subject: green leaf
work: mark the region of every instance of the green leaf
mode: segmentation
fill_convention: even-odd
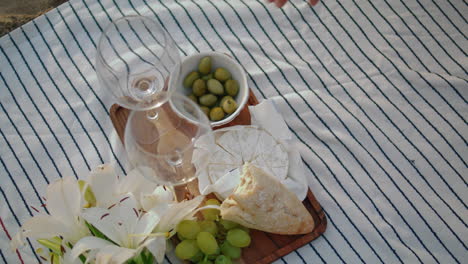
[[[38,239],[37,242],[42,245],[49,249],[54,253],[60,256],[62,255],[61,244],[56,241],[52,241],[52,239],[48,240],[49,239]]]
[[[118,244],[111,240],[101,232],[95,227],[87,222],[85,220],[85,223],[88,228],[93,235],[94,236],[108,241],[116,245],[118,245]]]

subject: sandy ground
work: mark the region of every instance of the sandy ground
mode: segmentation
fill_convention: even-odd
[[[16,28],[55,7],[68,0],[0,0],[0,37]]]

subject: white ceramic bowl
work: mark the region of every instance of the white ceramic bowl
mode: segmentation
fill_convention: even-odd
[[[240,64],[225,54],[219,52],[215,52],[203,52],[188,56],[182,59],[179,78],[175,85],[176,85],[175,91],[182,94],[187,95],[191,94],[191,89],[183,87],[183,81],[189,72],[198,70],[198,66],[199,62],[203,57],[210,56],[212,60],[212,72],[217,68],[222,67],[228,70],[231,74],[233,79],[239,83],[239,92],[234,98],[238,106],[235,112],[219,121],[211,121],[211,125],[214,127],[226,124],[230,122],[241,112],[248,100],[249,94],[249,87],[248,89],[246,74]]]

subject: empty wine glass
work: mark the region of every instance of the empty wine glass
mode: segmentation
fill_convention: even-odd
[[[180,56],[175,43],[170,36],[157,22],[143,16],[127,16],[112,22],[104,31],[99,42],[96,61],[97,75],[100,82],[116,99],[118,104],[132,110],[128,117],[125,129],[124,142],[130,164],[151,181],[164,185],[173,186],[186,183],[196,178],[201,170],[206,166],[214,140],[209,120],[197,105],[187,97],[173,92],[180,73]]]
[[[116,99],[120,105],[133,110],[147,110],[162,104],[166,102],[173,90],[173,83],[177,80],[180,70],[180,58],[178,50],[171,36],[155,21],[149,18],[141,16],[126,16],[112,22],[104,31],[99,40],[96,59],[96,69],[98,78],[102,86],[106,88]]]
[[[209,120],[202,110],[186,96],[174,93],[167,102],[157,108],[158,114],[155,120],[150,118],[152,111],[132,111],[128,119],[125,131],[125,145],[130,163],[151,181],[164,185],[173,186],[187,183],[196,178],[200,171],[204,170],[208,162],[214,139]]]

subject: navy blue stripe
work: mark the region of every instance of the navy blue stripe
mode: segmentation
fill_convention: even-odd
[[[13,101],[21,113],[24,119],[28,124],[32,130],[34,134],[40,143],[49,158],[53,165],[59,176],[59,177],[63,177],[62,173],[61,173],[56,164],[54,159],[52,157],[41,138],[38,134],[36,130],[27,116],[22,109],[19,104],[6,81],[0,71],[0,77],[5,85],[5,86],[9,92]],[[8,116],[9,116],[7,111],[6,110],[2,104],[2,107],[7,115]],[[16,126],[12,120],[11,122],[15,128],[17,130]],[[17,133],[21,135],[19,132]],[[11,120],[10,116],[9,119]],[[26,142],[25,145],[27,145]]]
[[[157,14],[152,7],[152,6],[148,4],[146,0],[143,0],[144,3],[149,9],[153,14],[154,16],[158,21],[164,29],[165,31],[170,33],[170,32],[166,27],[165,25]],[[177,47],[184,55],[185,56],[189,53],[185,51],[177,44],[177,42],[176,41],[175,44]],[[191,41],[192,45],[194,44]],[[189,40],[190,42],[190,39]]]
[[[70,104],[55,81],[52,77],[48,69],[39,55],[35,47],[31,42],[30,38],[21,27],[21,30],[26,39],[43,68],[45,72],[53,84],[57,91],[65,102],[70,110],[73,114],[83,130],[90,141],[98,156],[101,162],[104,163],[103,159],[94,142],[72,106]],[[37,25],[35,21],[32,21],[35,27],[48,49],[51,55],[58,66],[77,95],[82,101],[84,106],[88,109],[92,116],[92,114],[87,105],[73,85],[61,66],[58,62],[51,50],[49,45],[46,41],[41,31]],[[24,58],[20,49],[16,48],[21,55],[25,63],[29,69],[28,62]],[[83,159],[84,159],[89,170],[91,170],[89,164],[83,154]],[[72,133],[69,132],[71,137],[74,138]],[[46,14],[45,16],[48,20]],[[11,38],[13,42],[15,41]],[[81,150],[79,148],[80,152],[81,154]]]
[[[70,85],[76,93],[91,116],[100,130],[106,141],[112,153],[120,168],[125,172],[125,171],[119,160],[116,155],[111,143],[101,124],[93,113],[90,109],[88,105],[81,95],[71,81],[69,77],[63,69],[56,57],[52,51],[49,44],[46,41],[41,31],[35,22],[33,22],[41,37],[48,49],[52,57],[63,74],[66,78]],[[63,49],[83,80],[84,80],[89,89],[93,92],[97,99],[98,97],[94,92],[92,87],[84,76],[80,69],[72,58],[65,46],[63,42],[55,30],[49,19],[47,15],[45,16],[52,30],[64,49]],[[103,159],[95,144],[93,140],[88,136],[95,149],[99,156],[102,163],[104,163]],[[83,128],[87,134],[88,134],[80,119],[77,120]],[[29,39],[23,31],[27,38],[29,43],[31,44]],[[36,54],[37,55],[35,48],[31,45]],[[70,105],[70,109],[75,113],[71,106]],[[47,68],[44,67],[45,70],[48,74]],[[42,62],[39,55],[38,59]],[[104,112],[108,114],[107,110]],[[71,31],[69,32],[73,35]],[[77,44],[79,46],[78,41]]]
[[[50,154],[44,143],[29,119],[21,107],[20,107],[16,98],[11,91],[10,86],[8,86],[8,85],[3,77],[2,73],[0,71],[0,77],[8,90],[9,94],[10,92],[11,97],[23,116],[26,121],[31,128],[35,136],[36,136],[47,155],[54,166],[55,170],[61,179],[63,177],[55,162],[55,161]],[[5,113],[17,132],[20,137],[23,138],[23,137],[19,131],[15,124],[11,119],[6,110],[1,103],[0,103]],[[29,149],[29,147],[27,147],[33,158],[35,160],[34,156]],[[22,139],[25,145],[28,146],[24,140],[25,139]],[[47,177],[46,179],[47,183],[49,183]]]
[[[413,166],[413,168],[415,168],[418,172],[418,173],[421,177],[428,185],[434,192],[444,203],[457,217],[457,219],[458,217],[461,222],[463,222],[463,220],[461,218],[445,200],[440,197],[440,196],[429,183],[426,179],[419,171],[415,165],[402,153],[405,157],[411,166]],[[467,164],[465,163],[464,163],[463,159],[459,156],[457,152],[454,149],[454,151],[460,158],[465,165]],[[372,42],[368,39],[372,46],[373,44],[374,48],[376,48]],[[419,94],[417,91],[417,89],[414,89],[414,88],[411,84],[411,87]],[[367,39],[367,35],[366,35],[364,31],[363,33],[361,28],[361,32],[366,36]],[[309,47],[309,49],[312,53],[314,51]],[[384,151],[382,149],[382,153],[385,155],[386,155]],[[362,9],[361,11],[366,17],[367,19],[367,17],[364,12],[362,12]],[[385,54],[381,53],[384,57],[386,57]],[[428,103],[430,102],[426,102],[432,107],[434,107]],[[359,122],[360,122],[359,119],[355,119]],[[389,58],[388,60],[393,64]],[[343,8],[346,13],[348,12]],[[399,69],[395,66],[395,67],[397,70]],[[316,56],[319,61],[320,59]],[[389,45],[391,44],[389,43],[388,43]],[[360,28],[359,25],[358,27]],[[402,76],[404,77],[403,74]],[[380,150],[380,145],[379,148]],[[354,3],[354,0],[353,1]],[[409,81],[408,82],[409,84]],[[343,88],[344,90],[344,87]],[[341,105],[341,102],[340,103]],[[392,163],[393,165],[393,162]],[[466,227],[466,224],[465,225]]]
[[[205,18],[209,24],[210,26],[221,40],[230,51],[236,59],[238,59],[235,55],[235,54],[219,35],[215,28],[211,22],[207,17],[204,11],[196,2],[191,2],[193,3],[197,5],[197,6],[202,12]],[[353,246],[349,243],[349,242],[345,237],[345,240],[351,248],[362,261],[364,262],[361,257],[356,251]],[[258,87],[258,86],[255,80],[249,75],[248,74],[249,79],[254,83],[254,87]],[[357,230],[357,231],[365,241],[365,238],[363,237],[361,232],[356,227],[352,222],[349,217],[348,218],[353,225]],[[263,95],[261,96],[265,97],[261,90],[257,90]],[[347,214],[343,211],[345,215]],[[342,257],[338,255],[340,258]],[[238,41],[240,42],[239,38]],[[234,36],[238,37],[235,35],[234,35]],[[339,230],[338,231],[341,233]]]
[[[31,157],[39,170],[44,179],[47,184],[49,184],[49,181],[44,172],[32,152],[28,145],[24,139],[23,135],[20,132],[8,113],[6,109],[0,101],[0,106],[3,112],[4,112],[12,126],[13,126],[16,132],[16,133],[20,138],[23,144],[26,148]]]
[[[369,155],[379,166],[393,183],[400,191],[408,202],[412,205],[416,212],[416,209],[409,200],[404,194],[388,173],[378,162],[370,152],[361,144],[347,127],[345,124],[327,104],[327,106],[329,109],[338,119],[347,130],[355,141],[357,141],[359,144]],[[425,246],[408,223],[407,223],[405,218],[401,214],[391,201],[387,198],[392,206],[403,220],[406,223],[413,233],[430,254],[432,254]],[[275,22],[274,23],[280,32],[283,36],[288,42],[297,55],[300,56],[289,41],[284,35]],[[310,65],[309,63],[303,60],[309,67],[310,70],[317,76],[324,86],[326,86]],[[397,170],[401,173],[401,172],[386,155],[384,151],[378,146],[382,152]],[[378,145],[374,138],[364,126],[364,128],[375,143]],[[310,90],[320,99],[322,103],[326,104],[315,92],[313,89]],[[346,109],[350,114],[354,116],[350,111]],[[382,191],[376,183],[378,189]],[[408,181],[403,174],[401,175]],[[315,55],[312,50],[310,51]],[[271,14],[269,14],[272,20]],[[286,61],[288,60],[283,57]],[[300,74],[296,69],[297,73]],[[372,178],[370,179],[375,182]],[[337,101],[341,104],[342,106],[341,102]],[[360,121],[357,119],[358,123]],[[261,24],[258,21],[256,22]]]
[[[424,6],[419,0],[416,0],[416,1],[419,5],[430,18],[432,21],[432,22],[436,24],[437,26],[453,43],[463,54],[466,58],[467,54],[457,43],[441,26],[434,18],[432,15]],[[453,26],[453,23],[452,24]]]
[[[42,113],[39,109],[29,93],[26,88],[22,80],[19,76],[16,70],[11,63],[10,59],[6,55],[6,54],[1,46],[0,45],[0,50],[6,58],[7,59],[10,66],[14,72],[22,87],[26,94],[30,100],[36,111],[41,117],[43,121],[46,125],[62,151],[73,173],[76,178],[78,177],[74,168],[69,158],[62,145],[51,128],[49,124],[46,120]],[[15,103],[20,110],[21,108],[3,76],[0,71],[0,76],[5,84],[15,102]],[[26,117],[26,116],[22,110],[21,111],[30,125],[33,129],[33,127],[31,123]],[[37,133],[34,128],[33,130],[35,131],[37,137],[40,138],[37,134]]]
[[[370,117],[355,100],[348,92],[330,72],[323,63],[314,51],[309,45],[306,45],[311,53],[315,56],[316,59],[327,72],[343,90],[355,104],[364,114],[369,120],[386,138],[400,153],[407,161],[410,165],[414,168],[421,178],[430,188],[436,195],[437,197],[441,199],[448,208],[459,218],[461,222],[464,222],[451,206],[443,199],[439,195],[425,177],[415,165],[396,145],[384,132]],[[403,174],[400,170],[387,155],[385,151],[381,147],[371,134],[364,124],[352,113],[354,112],[348,110],[339,99],[335,98],[331,92],[320,78],[317,74],[317,76],[328,93],[364,128],[373,141],[392,165],[403,177]],[[328,51],[330,55],[332,54],[325,44],[319,38],[310,25],[308,25],[310,30],[321,43],[324,48]],[[302,37],[297,29],[287,16],[286,17],[298,33],[302,40],[307,44],[307,43]],[[404,177],[407,182],[411,185],[413,189],[419,193],[417,189]],[[314,73],[313,67],[310,67]],[[340,67],[342,66],[338,63],[337,63]],[[305,21],[304,17],[301,18]]]
[[[454,6],[450,0],[446,0],[447,4],[448,2],[457,14],[458,13],[459,16],[464,20],[465,24],[468,24],[468,22],[463,15],[459,12],[457,7]],[[465,2],[465,5],[467,5],[465,0],[464,4]]]
[[[160,59],[158,55],[153,52],[140,37],[141,31],[139,35],[131,24],[127,21],[127,23],[132,31],[140,42],[142,43],[145,48],[146,49],[155,57],[159,59]],[[142,22],[146,30],[156,43],[161,44],[157,39],[152,32],[142,20]],[[119,5],[113,0],[114,5],[116,6],[119,11],[123,16],[125,15],[121,10]],[[138,10],[136,10],[131,2],[130,3],[131,6],[137,14],[141,16],[141,15]],[[153,64],[151,64],[157,71],[161,73],[161,75],[165,75]],[[166,67],[163,63],[162,67],[163,66],[168,73],[170,70],[166,68]],[[132,52],[134,53],[132,49],[127,45]],[[123,37],[121,33],[122,39]]]
[[[426,137],[419,129],[387,96],[378,86],[373,79],[369,77],[367,73],[356,63],[350,55],[344,48],[341,44],[330,31],[326,25],[322,22],[320,17],[317,16],[315,10],[311,9],[323,25],[328,31],[349,58],[359,69],[372,83],[376,87],[389,103],[397,109],[426,141],[440,156],[449,166],[460,178],[466,185],[466,182],[461,175],[433,144]],[[378,70],[393,87],[397,90],[396,85],[392,82],[390,80],[365,53],[341,23],[330,10],[324,2],[323,6],[327,9],[330,14],[351,40],[359,51],[365,56],[368,61]],[[366,95],[379,109],[400,132],[408,141],[412,145],[416,148],[421,155],[422,155],[421,151],[408,139],[396,124],[390,118],[383,110],[363,89],[361,89]],[[461,203],[466,207],[464,203],[457,194],[445,180],[436,168],[429,162],[425,156],[423,156],[432,168],[434,169],[441,179],[454,194]]]
[[[3,253],[1,249],[0,250],[0,255],[2,259],[5,264],[8,264]]]
[[[10,203],[2,187],[0,185],[0,191],[10,211],[19,227],[21,227],[21,224]],[[27,238],[27,241],[31,250],[38,261],[40,264],[41,262],[32,245],[29,238]],[[7,171],[7,173],[9,173],[3,162],[0,156],[0,160],[2,164]],[[28,209],[29,209],[27,206],[25,207]],[[30,214],[31,216],[33,215],[31,214]],[[5,224],[6,226],[6,223]]]
[[[5,163],[1,156],[0,157],[0,162],[3,166],[7,174],[16,190],[20,197],[26,209],[31,217],[33,216],[33,215],[30,208],[29,207],[22,193],[17,185],[15,180],[14,180]]]
[[[251,57],[257,65],[263,72],[266,76],[266,77],[275,89],[278,91],[276,85],[272,82],[270,78],[263,70],[258,64],[258,63],[248,50],[240,40],[238,37],[232,30],[225,18],[217,7],[212,3],[211,3],[213,7],[217,10],[224,22],[233,35],[237,38],[239,42]],[[337,160],[347,172],[349,174],[350,174],[349,170],[343,165],[341,161],[336,154],[331,149],[328,145],[327,145],[306,125],[302,119],[300,119],[312,134],[316,138],[329,149]],[[375,226],[375,225],[358,205],[355,203],[358,208],[363,214],[380,235],[385,242],[386,240],[380,232]],[[375,254],[380,260],[383,264],[382,258],[377,254],[375,250],[372,246],[368,241],[368,240],[363,237],[365,241],[369,247]],[[288,100],[280,93],[279,92],[280,95],[283,99],[294,112],[297,117],[299,115],[298,114],[295,110],[290,104]],[[400,257],[396,254],[394,255],[398,258]],[[284,80],[288,81],[285,77]]]
[[[314,246],[312,246],[312,243],[309,243],[309,245],[317,256],[318,256],[321,261],[321,262],[326,264],[327,262],[325,260]]]
[[[60,16],[66,27],[71,36],[72,36],[80,51],[83,55],[93,70],[95,70],[95,66],[94,65],[90,60],[82,48],[79,41],[77,40],[75,35],[71,29],[70,28],[66,20],[62,14],[59,8],[55,9]],[[94,96],[102,107],[105,112],[109,115],[109,111],[102,100],[100,98],[92,87],[90,87],[90,89]],[[91,38],[88,31],[83,25],[81,21],[82,20],[79,20],[82,27],[85,31],[90,39],[94,47],[96,47],[95,43],[94,42]],[[52,30],[54,30],[55,32],[55,30],[52,26]],[[67,3],[71,6],[70,2]],[[78,70],[80,70],[79,67]]]
[[[67,130],[75,145],[78,149],[85,163],[87,162],[84,156],[75,139],[71,135],[71,133],[69,129],[66,125],[62,118],[58,113],[57,109],[53,105],[48,97],[45,93],[35,75],[33,74],[29,64],[25,63],[28,69],[36,84],[43,94],[46,100],[47,100],[62,123]],[[44,121],[48,126],[51,133],[55,138],[55,134],[49,126],[42,114],[39,110],[25,86],[16,69],[13,65],[10,59],[0,45],[0,51],[3,53],[9,64],[9,65],[14,72],[17,78],[20,82],[25,92],[35,107],[37,112],[40,114]],[[66,156],[68,160],[69,159],[62,146],[60,142],[56,139],[59,145]],[[70,161],[69,161],[72,169],[76,178],[78,178],[73,166],[72,166]],[[10,38],[18,51],[20,50],[16,45],[12,38]],[[20,53],[21,56],[26,63],[24,56]]]
[[[7,138],[4,134],[1,128],[0,129],[0,134],[6,143],[18,164],[26,177],[34,192],[34,193],[39,201],[39,205],[45,204],[44,203],[44,201],[43,201],[31,179],[30,175],[28,174],[13,148]],[[15,183],[14,185],[16,186],[16,183],[12,176],[9,178]],[[41,207],[46,211],[48,215],[49,213],[46,207]],[[17,188],[17,191],[20,192],[19,188]],[[6,167],[5,163],[3,165]]]
[[[330,242],[327,238],[327,234],[326,233],[321,236],[329,246],[332,250],[338,257],[342,262],[342,263],[346,263],[342,257],[335,248]],[[343,238],[344,238],[346,237],[342,234],[340,229],[336,226],[335,225],[330,216],[325,212],[324,212],[326,216],[327,219],[331,221],[330,222],[328,225],[329,228],[331,223]],[[314,242],[310,242],[309,245],[309,246],[313,247],[312,244]],[[345,242],[349,244],[350,244],[349,241],[348,241],[345,239]],[[356,252],[354,249],[353,251],[356,253]]]
[[[465,68],[466,67],[461,66],[458,61],[453,58],[452,56],[438,40],[431,32],[431,31],[427,29],[427,28],[414,13],[406,4],[405,1],[400,1],[405,7],[413,17],[431,37],[438,45],[451,60],[467,75],[468,73]],[[440,27],[437,22],[433,21],[434,22]],[[449,73],[445,68],[443,69],[445,69],[447,73]],[[424,7],[420,6],[424,9],[422,10],[425,10]],[[429,16],[432,20],[432,18],[429,14]],[[384,0],[385,2],[387,1],[385,0]]]
[[[407,62],[393,46],[385,36],[379,30],[371,20],[355,1],[356,0],[352,0],[355,5],[373,27],[386,42],[390,48],[394,51],[403,63],[410,69],[417,73],[420,78],[424,80],[427,85],[451,108],[454,113],[458,116],[466,123],[466,122],[462,115],[457,111],[455,109],[451,103],[445,99],[442,95],[418,70],[414,70],[409,66]],[[367,34],[363,31],[359,25],[355,22],[359,28],[366,38],[375,49],[390,62],[410,86],[414,92],[418,94],[422,100],[428,104],[430,108],[434,110],[453,130],[467,145],[467,141],[465,139],[442,114],[419,93],[418,89],[415,89],[411,82],[407,80],[400,70],[386,54],[378,49],[370,39]],[[411,47],[406,41],[387,20],[374,6],[370,1],[370,3],[375,10],[386,22],[392,29],[394,34],[398,37],[418,60],[423,67],[429,72],[431,72],[426,66],[419,58]],[[443,80],[459,95],[462,100],[466,101],[463,97],[448,80],[446,80],[443,76],[436,73],[432,73],[440,77]],[[465,161],[461,157],[453,148],[450,144],[450,146],[452,149],[463,162],[466,165]],[[343,10],[353,19],[349,14],[344,7],[340,5]],[[444,141],[449,144],[447,140],[443,137]],[[436,130],[439,135],[442,133]]]
[[[372,78],[359,66],[345,49],[342,45],[331,32],[329,28],[322,22],[321,18],[317,15],[313,9],[310,9],[317,17],[322,25],[325,27],[332,37],[349,58],[359,69],[372,83],[376,89],[380,91],[380,92],[393,107],[400,112],[405,119],[411,124],[426,141],[441,157],[454,171],[466,185],[466,182],[457,170],[455,170],[451,164],[445,158],[440,152],[425,136],[414,124],[382,91]],[[462,200],[458,195],[446,181],[440,173],[421,151],[414,145],[394,122],[380,106],[372,98],[361,86],[357,85],[370,101],[372,101],[374,104],[380,111],[409,143],[411,144],[426,161],[432,169],[436,172],[439,177],[446,185],[463,205],[466,206]],[[383,74],[377,66],[368,58],[366,54],[356,43],[352,37],[344,28],[341,24],[335,17],[325,4],[323,4],[330,14],[335,20],[343,29],[348,36],[355,44],[355,45],[360,51],[374,66],[388,81],[391,84],[395,87],[395,85],[389,80],[387,76]],[[346,74],[357,84],[351,76],[345,71]],[[339,63],[337,64],[342,67]]]
[[[467,39],[466,35],[462,32],[459,28],[442,9],[437,3],[436,1],[432,0],[431,0],[432,2],[443,15],[450,23],[458,32],[463,38]],[[465,55],[466,57],[466,54]]]
[[[249,8],[257,23],[271,42],[282,56],[285,61],[296,70],[296,72],[301,78],[305,85],[305,86],[309,86],[300,73],[284,55],[265,31],[263,27],[260,23],[252,10],[246,5],[247,8]],[[399,211],[394,205],[391,201],[386,195],[380,187],[368,173],[371,180],[377,187],[403,220],[413,232],[413,233],[418,239],[422,244],[422,242],[403,217]],[[357,141],[355,137],[340,118],[336,114],[316,93],[313,89],[311,89],[314,94],[319,98],[321,102],[325,104],[333,114],[337,117],[353,138]],[[358,141],[359,145],[368,153],[392,181],[393,181],[390,176],[383,168],[368,150]],[[422,262],[413,250],[405,244],[399,235],[393,227],[393,226],[389,224],[396,235],[400,241],[404,245]],[[302,96],[300,93],[299,93],[290,85],[293,89],[303,100],[309,107],[313,112],[312,108]],[[354,156],[346,145],[338,139],[340,142],[351,154],[354,158]],[[367,172],[363,165],[355,158],[362,168]],[[289,43],[294,51],[295,51],[294,47]],[[429,250],[428,251],[426,247],[427,253],[431,254]],[[374,207],[380,212],[377,208],[374,203]],[[372,203],[372,199],[368,198]],[[265,56],[268,56],[265,51]],[[310,69],[315,73],[312,68]],[[277,65],[273,61],[273,64]],[[246,4],[242,1],[244,5]],[[283,36],[285,35],[281,32]],[[382,218],[384,216],[381,214]]]
[[[17,45],[14,39],[9,35],[8,35],[29,71],[34,80],[46,99],[54,110],[57,115],[62,122],[68,133],[72,139],[75,144],[87,167],[90,171],[90,167],[88,162],[80,147],[79,146],[69,128],[64,121],[57,110],[54,105],[50,100],[42,86],[33,72],[29,63],[25,58],[21,49]],[[47,75],[52,82],[56,89],[68,106],[75,116],[77,120],[81,125],[85,133],[90,137],[86,130],[79,119],[77,115],[73,109],[70,105],[68,101],[59,88],[55,81],[51,76],[41,59],[36,50],[34,46],[30,41],[29,37],[24,32],[23,28],[20,28],[23,34],[32,48]],[[35,21],[31,21],[34,23],[35,25]],[[97,152],[97,148],[95,147],[95,148]],[[99,156],[101,160],[103,159]]]
[[[411,36],[414,36],[424,48],[429,56],[446,72],[444,73],[450,74],[446,68],[437,60],[426,45],[422,42],[418,36],[408,25],[406,21],[400,16],[398,12],[396,12],[392,6],[385,0],[384,1],[386,4],[393,12],[403,23],[409,31],[414,35]],[[417,21],[421,24],[421,23],[418,19]],[[405,7],[408,9],[408,8],[406,5]],[[415,17],[415,16],[413,13],[412,15]],[[462,70],[464,70],[463,67]],[[466,75],[466,70],[465,73]]]
[[[462,100],[466,102],[466,100],[463,96],[449,81],[445,79],[443,75],[439,74],[440,73],[433,72],[424,64],[416,53],[411,46],[406,42],[405,38],[401,37],[397,30],[395,28],[380,11],[379,9],[375,7],[372,1],[367,1],[372,7],[387,24],[391,28],[393,32],[405,45],[427,72],[436,75],[445,81],[452,89]],[[459,118],[466,122],[463,116],[458,113],[458,111],[455,111],[453,106],[443,97],[437,89],[431,89],[436,93],[444,100]],[[424,44],[406,23],[405,21],[402,21],[405,26],[409,29],[421,45],[425,45]],[[412,70],[417,73],[421,76],[418,70]],[[398,51],[396,53],[401,58]],[[356,3],[355,5],[360,9],[360,8]],[[394,13],[396,12],[390,8]],[[384,36],[383,39],[387,40]],[[427,49],[426,47],[426,51],[429,52]],[[380,31],[377,32],[381,34]],[[407,65],[407,67],[412,68]]]
[[[461,241],[458,236],[457,236],[455,232],[453,232],[453,231],[450,226],[451,225],[449,225],[445,222],[446,221],[441,218],[443,217],[440,217],[440,216],[434,209],[434,213],[436,213],[447,226],[452,232],[457,239],[459,239],[460,243],[461,243],[466,247],[463,242],[461,242]],[[432,206],[431,209],[433,209]],[[466,225],[464,222],[463,223]]]

